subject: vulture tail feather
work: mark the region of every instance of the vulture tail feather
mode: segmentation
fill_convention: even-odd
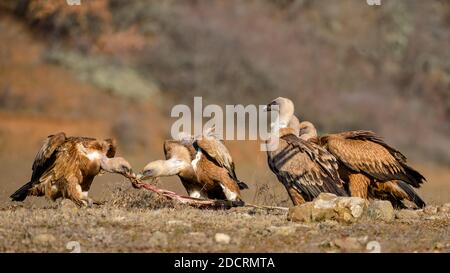
[[[246,183],[242,181],[238,181],[237,183],[239,187],[240,190],[248,189],[249,187]]]
[[[25,184],[12,194],[10,197],[12,200],[13,201],[24,201],[25,199],[28,195],[29,190],[32,188],[33,184],[31,181]]]
[[[426,205],[425,201],[411,188],[411,186],[406,183],[402,181],[398,181],[397,184],[408,196],[409,197],[408,200],[415,203],[418,208],[424,208]]]
[[[418,172],[411,167],[405,164],[402,164],[406,172],[407,181],[404,182],[406,182],[414,187],[419,188],[422,183],[427,180]]]

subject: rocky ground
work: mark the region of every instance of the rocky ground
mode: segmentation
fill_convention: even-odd
[[[450,204],[429,207],[423,210],[394,210],[384,203],[373,203],[368,204],[356,199],[348,200],[324,196],[317,201],[289,211],[252,208],[235,208],[224,211],[200,210],[173,204],[157,198],[149,192],[121,192],[120,197],[94,208],[77,209],[70,201],[53,203],[43,207],[32,205],[7,205],[0,210],[0,252],[69,252],[73,251],[90,252],[450,252]]]

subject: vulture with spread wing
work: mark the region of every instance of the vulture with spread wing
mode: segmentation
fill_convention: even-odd
[[[338,169],[338,162],[329,152],[317,144],[302,140],[298,136],[298,130],[294,129],[298,123],[293,123],[292,118],[294,115],[294,105],[289,99],[283,98],[277,98],[265,107],[267,111],[278,111],[278,120],[272,126],[271,138],[267,143],[279,143],[272,149],[268,148],[268,164],[273,173],[277,176],[278,180],[285,186],[294,205],[299,205],[307,201],[311,201],[322,192],[326,192],[335,194],[339,196],[347,196],[343,183],[339,176]]]
[[[364,198],[374,198],[388,200],[392,203],[394,207],[401,208],[405,207],[401,200],[408,200],[414,203],[420,208],[424,207],[425,203],[415,192],[412,187],[418,187],[426,180],[422,175],[407,164],[405,155],[388,145],[380,138],[370,131],[351,131],[334,134],[330,134],[318,137],[317,132],[314,126],[311,122],[304,121],[300,123],[299,134],[302,139],[313,143],[317,143],[322,146],[335,156],[339,163],[339,172],[341,177],[346,183],[349,193],[353,196]]]
[[[97,140],[92,138],[80,137],[68,137],[63,133],[54,134],[49,136],[37,154],[32,167],[32,175],[30,181],[13,193],[10,197],[13,201],[23,201],[28,196],[45,196],[53,201],[59,198],[66,198],[72,200],[77,206],[90,206],[94,202],[88,196],[88,192],[94,178],[102,171],[121,174],[127,177],[133,176],[130,164],[124,159],[119,157],[115,158],[116,146],[115,141],[110,139],[104,140]]]
[[[242,201],[240,195],[240,190],[248,188],[246,184],[242,182],[237,178],[233,161],[228,150],[221,141],[214,137],[206,135],[200,138],[196,138],[186,135],[179,140],[166,140],[164,144],[164,149],[166,160],[157,160],[149,163],[144,169],[142,179],[146,179],[167,176],[178,175],[183,185],[190,196],[197,198],[204,198],[237,201]]]

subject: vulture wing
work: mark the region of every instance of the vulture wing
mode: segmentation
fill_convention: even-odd
[[[208,138],[197,139],[194,143],[194,148],[199,148],[203,151],[205,155],[217,165],[226,169],[230,177],[235,180],[241,190],[244,189],[248,189],[248,185],[244,182],[239,180],[235,172],[235,166],[233,161],[231,155],[225,145],[219,139],[212,137],[206,137]]]
[[[228,150],[223,143],[219,140],[215,138],[205,138],[201,139],[197,139],[194,146],[199,147],[214,163],[221,167],[226,168],[229,173],[231,177],[237,180],[234,168],[234,164],[231,156]]]
[[[421,174],[406,164],[406,157],[398,151],[388,145],[382,140],[376,136],[373,132],[367,131],[351,131],[337,134],[326,135],[320,138],[320,143],[341,162],[352,171],[364,173],[377,180],[382,182],[390,180],[401,180],[418,188],[425,179]]]
[[[65,133],[59,133],[54,135],[50,135],[44,143],[39,151],[36,156],[32,168],[32,173],[31,182],[38,181],[44,172],[52,165],[56,158],[55,155],[57,150],[67,139]]]
[[[279,151],[269,158],[269,165],[271,169],[282,183],[292,186],[303,195],[307,202],[317,197],[322,192],[327,192],[342,196],[346,196],[347,194],[343,186],[343,183],[338,174],[338,162],[330,153],[318,145],[303,140],[292,134],[288,134],[280,137],[280,142]]]
[[[183,157],[187,159],[193,160],[195,156],[196,151],[192,144],[192,142],[188,142],[183,140],[165,140],[164,143],[163,147],[166,160],[167,159],[169,159],[173,157],[178,155],[178,157]]]

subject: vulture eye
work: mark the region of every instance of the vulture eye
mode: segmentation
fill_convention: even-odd
[[[129,167],[122,165],[124,166],[121,166],[122,173],[131,173],[131,169]]]

